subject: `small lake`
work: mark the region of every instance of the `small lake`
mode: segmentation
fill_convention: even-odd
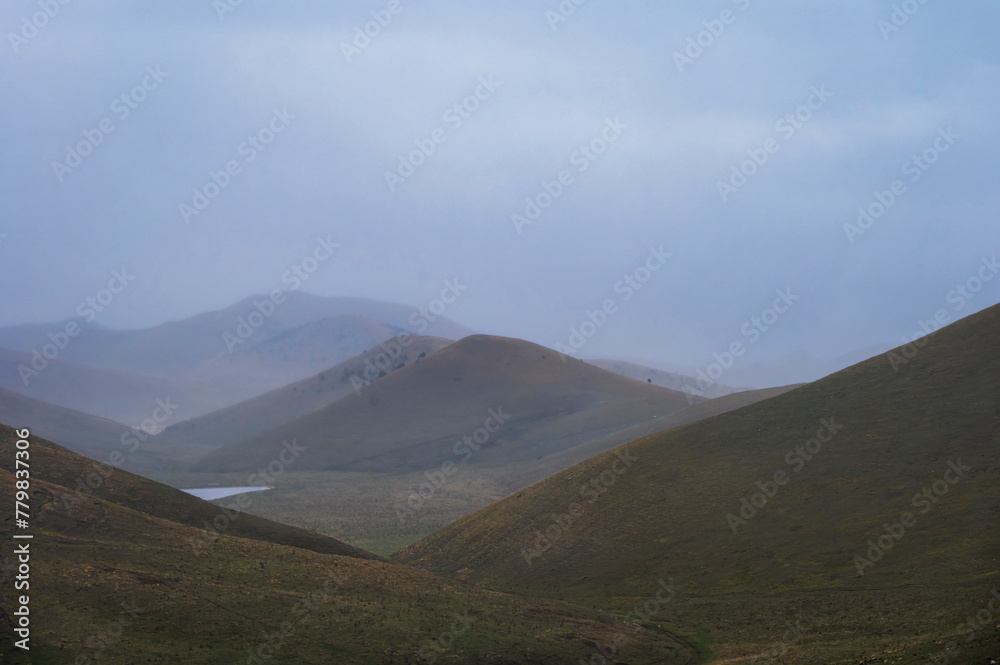
[[[215,500],[234,495],[250,492],[262,491],[270,489],[269,487],[214,487],[185,489],[181,490],[204,500]]]

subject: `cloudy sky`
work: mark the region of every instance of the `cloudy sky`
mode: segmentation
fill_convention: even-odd
[[[113,328],[143,327],[227,306],[251,294],[283,287],[282,275],[295,265],[315,269],[301,288],[314,294],[363,296],[426,307],[452,279],[466,288],[445,315],[478,331],[521,337],[550,346],[570,343],[572,328],[592,333],[578,353],[700,364],[735,341],[747,342],[759,361],[802,350],[824,358],[899,340],[944,308],[950,321],[1000,301],[1000,283],[987,261],[999,252],[997,167],[1000,72],[996,34],[1000,9],[993,0],[958,3],[874,0],[715,0],[708,3],[511,0],[507,2],[183,0],[162,3],[104,0],[6,0],[0,7],[0,197],[1,325],[62,320],[123,269],[135,277],[96,322]],[[311,262],[319,237],[340,245],[327,261]],[[757,341],[743,328],[764,314]],[[859,206],[874,214],[859,225]]]

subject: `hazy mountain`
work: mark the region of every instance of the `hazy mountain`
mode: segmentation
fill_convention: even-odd
[[[149,329],[120,331],[107,329],[78,320],[80,331],[59,354],[60,359],[141,374],[171,376],[195,370],[210,360],[224,358],[238,351],[246,351],[284,333],[324,319],[339,320],[352,336],[349,323],[370,328],[361,348],[343,355],[327,365],[342,361],[401,331],[433,335],[455,339],[471,334],[470,330],[440,317],[430,322],[413,308],[359,298],[326,298],[296,291],[284,293],[277,304],[267,295],[252,296],[224,309],[201,314],[179,321],[168,322]],[[0,347],[31,352],[50,342],[49,334],[60,335],[66,324],[62,322],[0,328]],[[294,356],[298,350],[290,346],[277,345],[279,349]],[[416,313],[415,324],[409,318]]]
[[[194,405],[213,402],[216,398],[211,390],[173,378],[154,377],[76,363],[58,358],[46,361],[46,365],[35,364],[40,370],[37,374],[28,376],[27,386],[20,377],[21,367],[32,367],[33,356],[26,352],[0,349],[0,387],[43,402],[133,425],[149,416],[156,407],[157,400],[171,398],[179,405],[176,418],[192,413]]]
[[[406,331],[441,330],[464,336],[470,331],[447,320],[398,305],[353,298],[324,298],[291,291],[279,305],[261,296],[249,298],[231,307],[144,330],[116,331],[79,324],[73,337],[66,334],[67,323],[0,328],[0,386],[41,401],[128,423],[147,417],[156,399],[172,398],[181,408],[170,422],[188,419],[224,408],[309,377],[360,354]]]
[[[297,464],[296,469],[408,470],[430,468],[447,461],[473,460],[475,465],[496,465],[528,462],[660,415],[688,407],[688,396],[671,390],[625,378],[571,358],[564,361],[556,351],[524,341],[476,334],[450,345],[419,363],[414,363],[361,390],[360,394],[350,394],[322,409],[276,429],[223,448],[195,465],[195,470],[220,472],[244,470],[269,460],[275,445],[291,437],[310,450]],[[462,441],[479,430],[482,441]]]
[[[716,398],[746,389],[742,388],[735,388],[720,384],[714,384],[707,387],[703,390],[699,388],[696,378],[680,373],[672,372],[625,361],[608,359],[583,359],[589,364],[640,381],[647,381],[653,384],[694,395],[710,398]]]
[[[374,347],[366,352],[332,367],[316,375],[229,407],[170,426],[164,432],[162,438],[172,442],[192,443],[220,447],[283,425],[326,406],[383,375],[419,360],[450,344],[451,340],[433,337],[404,336]],[[289,339],[281,339],[278,343],[287,343]]]
[[[772,399],[628,444],[568,469],[465,518],[400,553],[398,560],[539,597],[585,600],[605,609],[621,611],[641,593],[632,571],[673,576],[685,589],[662,620],[681,632],[711,642],[718,658],[735,661],[760,654],[788,636],[787,622],[804,626],[783,657],[785,662],[860,662],[891,651],[893,661],[918,662],[954,638],[954,626],[990,600],[1000,559],[1000,464],[997,457],[1000,433],[1000,305],[953,324],[919,345],[908,345]],[[961,651],[967,663],[997,652],[1000,633],[992,623],[970,634]]]

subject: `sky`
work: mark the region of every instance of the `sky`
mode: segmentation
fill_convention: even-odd
[[[228,306],[250,295],[293,286],[317,295],[360,296],[427,308],[448,292],[444,315],[479,332],[517,337],[590,355],[703,365],[737,343],[759,362],[802,351],[826,359],[873,345],[899,344],[936,316],[947,323],[1000,301],[997,174],[1000,73],[996,32],[1000,10],[995,2],[723,0],[702,3],[572,0],[444,3],[428,0],[353,2],[6,0],[0,8],[0,325],[63,320],[110,285],[117,292],[95,319],[111,328],[147,327]]]

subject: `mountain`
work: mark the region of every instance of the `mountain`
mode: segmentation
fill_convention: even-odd
[[[417,336],[403,336],[382,344],[313,376],[232,406],[170,426],[163,433],[162,438],[169,442],[211,446],[217,448],[284,425],[330,404],[384,374],[416,362],[453,342],[442,338]],[[392,357],[398,346],[400,353]]]
[[[796,352],[766,363],[749,363],[745,365],[735,365],[726,371],[725,378],[730,382],[760,388],[797,383],[811,382],[890,350],[891,344],[869,346],[834,358],[820,358],[804,352]]]
[[[671,576],[684,588],[663,616],[664,623],[727,663],[779,654],[786,663],[924,662],[943,653],[950,641],[963,662],[983,662],[999,653],[1000,629],[994,619],[963,623],[993,600],[1000,577],[1000,400],[1000,305],[954,323],[935,334],[779,396],[705,420],[634,441],[561,472],[466,517],[397,554],[396,560],[531,597],[587,602],[610,612],[625,612],[652,576]]]
[[[794,385],[781,387],[737,392],[698,403],[688,408],[637,424],[548,456],[518,470],[510,476],[511,486],[518,489],[528,486],[595,456],[641,438],[700,421],[781,395],[798,387]]]
[[[188,663],[406,663],[434,661],[457,663],[569,663],[588,658],[602,645],[614,645],[620,656],[635,664],[694,663],[694,649],[659,628],[614,619],[599,612],[562,603],[538,602],[485,590],[380,559],[335,540],[206,503],[181,492],[122,471],[115,471],[86,497],[75,491],[78,474],[90,461],[32,435],[28,448],[30,464],[30,529],[16,532],[34,538],[12,541],[25,553],[13,554],[6,547],[0,571],[0,658],[5,663]],[[0,487],[6,497],[14,495],[16,434],[0,425]],[[15,648],[18,614],[30,616],[30,652]],[[15,531],[12,510],[3,519],[2,536],[8,540]],[[30,575],[30,585],[15,592],[11,577]],[[664,585],[653,590],[667,603],[673,590]],[[30,573],[19,573],[17,566],[30,567]]]
[[[81,364],[59,358],[46,361],[46,366],[36,361],[37,375],[27,375],[27,385],[20,377],[21,367],[32,367],[33,356],[29,353],[0,348],[0,388],[47,403],[125,423],[137,424],[150,415],[159,400],[171,398],[179,404],[178,418],[192,411],[192,404],[207,403],[213,400],[210,390],[197,386],[186,386],[185,382],[170,378],[154,377]]]
[[[222,448],[194,465],[198,471],[218,472],[243,471],[268,460],[276,442],[293,438],[309,449],[295,470],[347,470],[364,471],[421,470],[445,463],[473,460],[476,466],[525,463],[637,423],[688,407],[687,395],[621,377],[573,359],[563,360],[557,352],[525,341],[475,334],[444,348],[422,362],[408,366],[324,408],[276,429]]]
[[[695,395],[711,398],[719,397],[744,390],[743,388],[735,388],[719,384],[714,384],[702,390],[698,387],[697,379],[684,374],[657,369],[638,364],[625,361],[608,359],[584,359],[587,363],[605,370],[633,379],[641,381],[648,381],[655,385]]]
[[[172,443],[166,444],[146,430],[156,431],[156,417],[164,416],[173,405],[164,401],[164,407],[152,408],[147,430],[130,427],[114,421],[32,399],[0,388],[0,422],[13,422],[49,440],[57,442],[74,452],[100,462],[109,463],[113,455],[121,455],[121,459],[115,457],[116,465],[135,472],[146,473],[173,469],[213,450],[212,446]]]
[[[328,366],[346,359],[402,331],[440,336],[455,339],[471,334],[469,329],[439,317],[432,322],[419,315],[419,311],[405,306],[357,298],[327,298],[295,291],[284,293],[278,298],[265,295],[252,296],[224,309],[198,315],[179,321],[168,322],[149,329],[118,331],[77,321],[81,331],[66,344],[59,354],[59,359],[132,373],[159,376],[172,376],[198,369],[206,362],[227,357],[237,351],[249,349],[282,334],[325,319],[339,321],[345,332],[332,331],[335,338],[360,337],[361,348],[344,352],[340,357],[323,361]],[[34,324],[0,328],[0,347],[29,352],[50,342],[49,334],[59,335],[67,322],[56,324]],[[298,348],[287,345],[276,348],[275,353],[298,353]],[[306,335],[304,339],[315,344],[315,335]],[[418,315],[413,323],[409,319],[414,313]],[[316,348],[306,348],[315,354]]]
[[[156,399],[172,398],[181,408],[169,422],[175,423],[233,405],[312,376],[408,331],[447,331],[463,337],[471,331],[445,319],[398,305],[354,298],[324,298],[292,291],[276,299],[254,296],[228,308],[143,330],[117,331],[76,322],[47,325],[24,325],[0,329],[0,387],[43,401],[130,424],[146,418]],[[64,333],[69,323],[76,325],[74,337]]]

